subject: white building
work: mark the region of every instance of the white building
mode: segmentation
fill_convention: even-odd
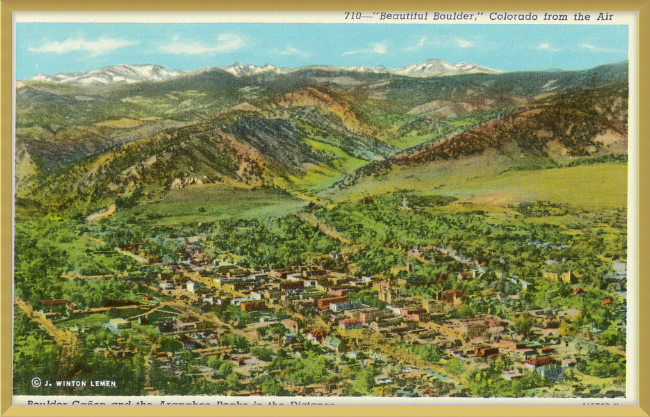
[[[187,290],[190,292],[194,293],[199,288],[205,286],[203,283],[191,281],[188,281],[187,284]]]

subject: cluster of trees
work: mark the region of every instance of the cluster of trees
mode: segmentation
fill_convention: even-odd
[[[445,356],[443,352],[437,345],[429,344],[406,344],[401,346],[408,351],[415,354],[432,363],[436,363]]]
[[[588,358],[579,362],[576,367],[581,372],[602,378],[612,377],[616,377],[622,380],[618,382],[624,382],[626,375],[626,360],[624,356],[613,353],[605,349],[594,348],[589,351]]]
[[[202,243],[202,250],[206,255],[215,257],[225,253],[229,253],[237,257],[238,262],[241,266],[259,268],[275,267],[280,268],[293,265],[304,264],[307,260],[330,252],[338,248],[338,243],[320,232],[316,227],[311,226],[294,216],[281,217],[283,218],[222,220],[216,223],[208,232],[208,236]]]
[[[135,284],[119,279],[103,279],[99,280],[66,280],[61,285],[60,291],[55,294],[61,296],[52,298],[64,298],[74,303],[80,307],[104,307],[106,300],[127,300],[140,301],[142,297],[142,288]]]
[[[109,284],[97,282],[86,282],[70,281],[61,277],[65,273],[76,273],[82,275],[108,274],[130,272],[135,266],[135,260],[113,253],[104,253],[99,246],[78,236],[79,224],[73,221],[51,216],[16,223],[15,256],[15,266],[14,279],[16,294],[32,304],[37,305],[42,300],[57,298],[75,298],[82,305],[95,305],[107,298],[122,298],[121,293],[128,293],[131,288],[117,288],[121,285],[113,281]],[[95,302],[87,301],[94,298]]]
[[[39,328],[37,324],[16,309],[14,316],[14,339],[13,362],[13,393],[20,395],[49,395],[47,387],[34,387],[31,379],[38,375],[42,380],[53,379],[58,368],[59,348],[49,335]]]
[[[357,252],[352,256],[352,260],[359,268],[359,273],[363,275],[372,275],[384,272],[396,265],[401,265],[404,261],[402,255],[394,249],[388,248],[381,246],[373,246],[365,250]]]
[[[368,248],[356,255],[358,259],[352,259],[367,269],[375,271],[386,267],[388,263],[398,264],[406,262],[402,256],[393,257],[391,251],[408,248],[419,245],[433,245],[448,248],[470,259],[487,259],[491,265],[498,265],[504,273],[525,277],[539,277],[547,259],[566,260],[564,267],[573,270],[582,282],[602,287],[608,284],[601,278],[610,271],[610,263],[601,256],[625,257],[624,235],[586,228],[583,233],[571,235],[563,226],[528,222],[510,223],[495,222],[483,212],[462,212],[452,213],[421,210],[401,211],[397,209],[401,203],[400,194],[373,199],[373,204],[345,203],[332,208],[316,207],[311,209],[313,214]],[[527,211],[564,209],[544,203],[519,209]]]
[[[378,299],[378,291],[370,289],[365,289],[358,292],[348,292],[347,295],[350,301],[360,301],[364,304],[379,308],[385,308],[385,303]]]
[[[526,390],[537,388],[550,386],[552,384],[548,380],[536,372],[527,371],[524,377],[509,381],[502,377],[502,373],[510,364],[508,359],[504,357],[494,363],[487,368],[474,371],[469,373],[467,377],[470,386],[469,391],[473,396],[482,397],[522,397],[526,396]]]

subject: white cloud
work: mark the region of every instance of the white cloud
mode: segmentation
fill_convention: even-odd
[[[551,44],[547,43],[540,43],[536,48],[536,49],[541,50],[552,52],[558,52],[561,50],[558,48],[551,47]]]
[[[474,43],[475,42],[462,39],[458,38],[460,39],[457,39],[457,43],[461,48],[472,47],[474,46]]]
[[[176,42],[177,41],[179,40],[179,36],[177,35],[175,35],[172,39],[172,41]]]
[[[385,54],[387,51],[387,45],[384,43],[374,43],[373,45],[372,43],[373,51],[376,53],[381,54]]]
[[[51,42],[45,42],[42,46],[28,49],[32,52],[65,54],[80,51],[89,52],[91,57],[109,53],[117,49],[127,47],[138,43],[137,41],[133,41],[122,39],[115,39],[102,37],[95,41],[88,41],[80,36],[77,38],[70,38],[62,42],[55,41]]]
[[[232,51],[240,49],[245,45],[245,40],[240,35],[234,34],[219,34],[217,37],[217,45],[215,48],[218,52]]]
[[[417,44],[409,47],[405,48],[406,51],[414,51],[426,46],[436,46],[440,45],[440,40],[430,40],[430,39],[426,37],[422,37]]]
[[[382,43],[375,43],[369,44],[367,48],[359,50],[343,52],[342,56],[348,55],[368,53],[385,54],[389,50],[385,41]]]
[[[211,45],[198,41],[191,41],[183,42],[178,40],[178,37],[174,37],[172,43],[160,47],[159,51],[163,53],[182,55],[197,55],[216,52],[228,52],[237,50],[244,47],[246,43],[244,38],[236,34],[219,34],[216,39],[216,43]]]
[[[271,52],[279,55],[286,56],[297,56],[308,57],[312,55],[312,54],[304,52],[303,52],[292,46],[288,45],[285,49],[281,51],[277,49],[275,49],[271,50]]]
[[[593,45],[585,43],[578,46],[584,48],[590,51],[596,52],[607,53],[623,53],[627,51],[623,50],[620,50],[612,49],[597,47]]]

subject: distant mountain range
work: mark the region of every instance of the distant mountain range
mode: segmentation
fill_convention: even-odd
[[[199,185],[278,188],[307,199],[355,198],[371,189],[381,191],[398,187],[428,191],[467,182],[468,178],[498,178],[504,172],[535,172],[568,165],[622,159],[627,155],[627,133],[628,61],[579,71],[480,73],[489,70],[468,63],[454,64],[432,60],[390,71],[382,67],[359,67],[343,68],[316,66],[293,69],[238,64],[187,71],[170,71],[158,66],[116,66],[94,71],[50,77],[56,83],[26,81],[16,90],[16,174],[17,204],[23,212],[45,213],[62,209],[84,216],[130,197],[136,189],[148,192],[143,201],[160,201],[175,188]]]
[[[39,74],[27,80],[57,82],[88,86],[86,85],[106,84],[118,82],[124,82],[131,83],[143,81],[160,81],[179,76],[185,73],[181,70],[170,70],[158,65],[128,65],[124,64],[89,71],[72,73],[61,73],[54,76],[48,76],[43,74]]]
[[[443,60],[431,59],[419,64],[413,64],[390,70],[383,66],[378,66],[373,68],[366,66],[340,67],[326,66],[312,66],[304,68],[280,68],[268,63],[262,66],[252,65],[245,65],[239,62],[232,65],[218,68],[238,77],[243,77],[255,75],[262,73],[279,74],[286,74],[301,69],[317,68],[338,71],[353,71],[369,73],[382,73],[395,74],[414,77],[429,77],[478,73],[495,74],[500,73],[500,71],[483,67],[470,63],[451,64]],[[131,65],[123,64],[89,71],[70,73],[62,73],[52,76],[41,74],[25,80],[56,82],[86,86],[121,82],[132,83],[146,81],[160,81],[196,72],[197,71],[170,70],[158,65]]]

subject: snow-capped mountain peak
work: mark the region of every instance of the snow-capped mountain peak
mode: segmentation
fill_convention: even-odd
[[[462,62],[455,65],[440,59],[431,59],[419,64],[413,64],[398,68],[390,72],[403,75],[416,76],[453,75],[467,73],[499,73],[500,71],[482,67],[472,63]]]
[[[60,82],[85,86],[121,82],[131,83],[145,81],[160,81],[182,75],[184,72],[181,70],[169,70],[159,65],[152,64],[146,65],[132,65],[122,64],[88,71],[71,73],[62,73],[52,76],[40,74],[27,80],[41,81]]]
[[[232,65],[220,68],[238,77],[245,76],[249,76],[264,72],[284,73],[290,70],[283,68],[279,68],[273,65],[268,63],[262,66],[252,65],[245,65],[240,62],[236,62]]]

